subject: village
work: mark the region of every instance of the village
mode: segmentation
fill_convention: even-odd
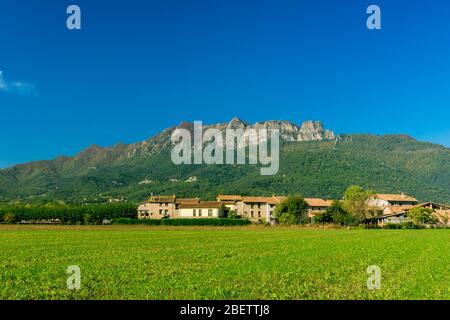
[[[138,219],[187,218],[226,218],[232,215],[248,219],[254,223],[276,224],[276,219],[274,214],[276,205],[286,200],[287,196],[256,196],[224,195],[217,195],[216,201],[202,201],[199,197],[189,198],[179,198],[175,195],[167,196],[150,196],[148,200],[138,206]],[[408,211],[414,208],[427,208],[432,210],[439,223],[449,226],[450,206],[431,202],[420,203],[415,197],[402,193],[400,194],[375,194],[367,200],[367,205],[372,211],[377,213],[374,218],[379,226],[383,226],[387,224],[401,224],[408,221]],[[332,205],[333,201],[320,198],[304,198],[307,205],[308,218],[310,223],[314,223],[315,217],[319,214],[324,212]]]

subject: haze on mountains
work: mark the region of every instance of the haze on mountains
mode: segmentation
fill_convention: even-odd
[[[159,134],[144,141],[128,145],[122,144],[104,148],[94,145],[73,157],[61,156],[53,160],[32,162],[0,170],[0,201],[43,202],[61,200],[69,203],[102,202],[112,199],[124,199],[143,202],[150,194],[176,194],[181,197],[199,197],[213,200],[218,193],[249,195],[300,194],[306,197],[339,198],[348,186],[354,184],[373,189],[380,193],[406,193],[416,197],[421,201],[432,201],[450,204],[450,149],[436,144],[421,142],[405,135],[334,134],[331,130],[325,130],[320,122],[307,121],[300,126],[287,121],[267,121],[250,125],[234,117],[230,122],[204,126],[204,130],[212,127],[220,129],[241,127],[279,129],[281,138],[280,151],[280,166],[277,176],[261,176],[258,165],[174,165],[171,161],[170,153],[172,145],[170,137],[175,127],[168,128]],[[178,127],[192,129],[192,123],[183,122]]]

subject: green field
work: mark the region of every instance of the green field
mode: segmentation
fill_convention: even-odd
[[[278,227],[157,227],[135,226],[13,226],[1,225],[0,230],[0,299],[7,299],[450,299],[450,230],[330,230]],[[66,288],[66,270],[69,265],[78,265],[81,269],[81,290],[71,291]],[[368,290],[366,286],[368,275],[365,269],[370,265],[378,265],[382,270],[381,290]]]

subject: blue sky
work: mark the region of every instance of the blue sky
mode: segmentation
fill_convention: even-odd
[[[120,142],[129,143],[143,140],[170,126],[186,121],[201,120],[208,123],[229,121],[235,115],[249,122],[273,119],[282,119],[300,123],[305,120],[321,120],[326,126],[338,133],[405,133],[417,138],[450,146],[450,2],[438,0],[378,1],[353,0],[339,1],[324,0],[292,1],[241,0],[87,1],[16,0],[0,2],[0,109],[3,117],[0,128],[0,167],[40,159],[50,159],[62,154],[71,155],[92,144],[107,146]],[[66,27],[66,7],[71,4],[80,5],[82,12],[82,31],[69,31]],[[366,8],[371,4],[380,5],[382,12],[382,31],[371,31],[366,28]]]

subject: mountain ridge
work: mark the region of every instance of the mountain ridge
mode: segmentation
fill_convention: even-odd
[[[306,121],[299,126],[289,121],[273,120],[249,124],[237,117],[228,122],[204,125],[204,129],[213,128],[224,129],[232,127],[280,129],[281,146],[280,155],[280,173],[272,177],[259,177],[255,166],[195,165],[175,166],[170,162],[171,133],[177,128],[192,129],[192,123],[186,122],[170,127],[143,141],[129,144],[121,143],[106,147],[92,145],[73,156],[60,156],[54,159],[31,162],[0,170],[0,201],[37,201],[60,200],[75,202],[85,201],[89,202],[104,201],[113,198],[125,198],[137,201],[144,199],[150,193],[175,193],[186,196],[200,196],[211,199],[218,191],[241,193],[301,193],[307,196],[337,197],[349,183],[373,187],[379,192],[407,192],[425,200],[450,202],[450,149],[443,146],[418,141],[407,135],[335,134],[330,130],[325,129],[320,121]]]

